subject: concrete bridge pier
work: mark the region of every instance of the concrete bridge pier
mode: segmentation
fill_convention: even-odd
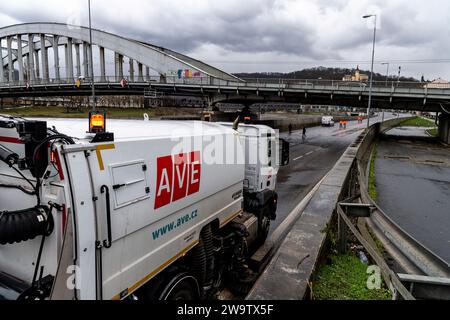
[[[34,50],[35,52],[34,45],[34,35],[32,34],[28,34],[28,40],[29,52],[27,56],[29,80],[34,81],[36,78],[35,70],[34,65]]]
[[[41,75],[40,74],[39,54],[38,48],[37,50],[36,48],[33,52],[32,56],[34,56],[34,60],[35,74],[36,79],[40,79]]]
[[[85,78],[87,78],[89,77],[88,56],[89,56],[88,51],[88,44],[87,42],[83,42],[83,74]]]
[[[58,46],[59,36],[55,35],[54,37],[53,35],[53,48],[54,60],[55,78],[58,82],[60,79],[60,74],[59,55]]]
[[[78,79],[81,75],[81,64],[80,49],[80,45],[79,43],[75,43],[75,51],[76,59],[75,57],[76,63],[76,76]]]
[[[4,71],[3,60],[4,59],[0,58],[0,83],[5,82],[4,75]],[[0,48],[1,46],[1,40],[2,40],[0,37]]]
[[[141,82],[143,81],[143,67],[142,63],[138,62],[138,81]]]
[[[45,34],[41,34],[40,37],[41,53],[42,73],[42,78],[46,81],[50,80],[49,79],[49,75],[48,58],[48,54],[46,45],[45,40]]]
[[[72,44],[72,38],[67,38],[67,44],[65,45],[66,51],[65,49],[65,54],[66,62],[65,60],[66,66],[66,78],[68,78],[68,82],[73,81],[73,76],[74,78],[73,71],[73,63]]]
[[[100,65],[100,71],[101,81],[105,81],[106,79],[106,75],[105,58],[105,48],[103,47],[99,47],[99,51]]]
[[[147,65],[146,67],[146,73],[145,71],[146,77],[146,81],[150,81],[150,69]]]
[[[116,81],[120,81],[123,77],[123,55],[120,54],[116,52],[115,55],[115,73]]]
[[[134,60],[131,58],[129,58],[129,73],[130,81],[134,82]]]
[[[15,37],[17,37],[17,58],[19,73],[19,81],[22,82],[24,81],[23,59],[22,46],[22,38],[20,34],[19,34]]]
[[[445,143],[450,144],[450,114],[444,113],[442,113],[439,118],[438,137]]]
[[[7,37],[6,39],[7,45],[8,63],[8,77],[9,81],[13,81],[13,74],[14,70],[12,56],[12,42],[13,38],[11,37]]]

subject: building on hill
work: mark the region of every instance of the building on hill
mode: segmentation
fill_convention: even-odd
[[[345,81],[360,81],[362,82],[367,81],[369,80],[369,76],[366,74],[361,73],[359,69],[359,67],[358,65],[356,69],[354,73],[355,74],[345,75],[342,80]]]
[[[435,88],[446,89],[450,89],[450,82],[445,80],[441,78],[438,78],[425,85],[424,84],[424,88]]]

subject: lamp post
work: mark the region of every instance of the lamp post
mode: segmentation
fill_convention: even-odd
[[[374,22],[373,43],[372,51],[371,70],[370,80],[369,91],[369,96],[367,112],[367,129],[369,129],[370,125],[370,113],[371,105],[372,91],[373,75],[374,59],[375,49],[376,35],[377,19],[377,15],[373,14],[369,15],[365,15],[361,18],[366,19],[372,17],[374,17]]]
[[[385,86],[387,87],[388,85],[389,70],[389,66],[390,66],[389,62],[383,62],[385,63],[381,63],[381,65],[387,65],[386,80]],[[382,115],[382,122],[384,122],[384,110],[383,108]]]
[[[89,29],[90,45],[89,43],[90,51],[90,61],[91,65],[90,72],[91,81],[92,93],[92,111],[96,112],[96,102],[95,91],[94,74],[94,70],[93,72],[94,67],[93,58],[92,39],[92,35],[91,18],[91,9],[90,0],[88,0],[89,21]]]

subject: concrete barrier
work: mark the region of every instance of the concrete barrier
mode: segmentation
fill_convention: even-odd
[[[304,127],[307,128],[321,125],[322,115],[307,115],[291,113],[275,113],[273,114],[263,114],[260,119],[257,119],[257,115],[253,115],[252,123],[263,124],[279,130],[283,132],[289,131],[289,124],[291,124],[293,130],[300,130]],[[230,122],[234,121],[239,114],[233,112],[229,113],[213,111],[215,112],[208,112],[211,121],[215,122],[219,121]],[[344,120],[346,121],[357,120],[358,116],[333,116],[335,123]]]
[[[442,141],[447,144],[450,144],[450,115],[448,114],[441,114],[439,118],[438,136],[441,140]]]

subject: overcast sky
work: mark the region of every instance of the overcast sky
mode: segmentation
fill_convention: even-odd
[[[370,69],[371,50],[373,25],[367,20],[362,20],[362,14],[378,14],[378,22],[375,72],[386,73],[386,67],[379,62],[390,61],[390,74],[396,74],[400,64],[402,68],[402,75],[419,78],[423,74],[427,80],[442,77],[450,80],[450,1],[440,0],[282,0],[92,0],[93,27],[125,36],[142,40],[187,54],[230,72],[273,71],[287,72],[320,65],[324,66],[355,67],[357,63],[364,69]],[[0,2],[0,27],[18,23],[45,21],[87,25],[87,0],[62,1],[58,0],[17,0]],[[446,63],[428,63],[436,59],[446,59]]]

